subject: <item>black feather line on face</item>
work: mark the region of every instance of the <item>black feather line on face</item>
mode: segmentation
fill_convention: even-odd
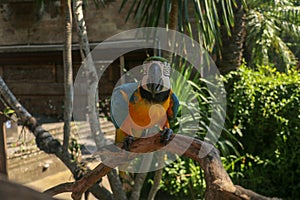
[[[153,94],[150,92],[146,90],[141,87],[138,89],[140,89],[140,93],[142,98],[147,100],[148,101],[152,103],[161,103],[167,100],[170,95],[170,89],[159,93]]]

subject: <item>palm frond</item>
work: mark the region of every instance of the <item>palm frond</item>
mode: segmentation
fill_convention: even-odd
[[[252,56],[251,59],[251,63],[269,65],[267,64],[274,63],[280,64],[282,63],[288,68],[296,64],[297,59],[289,47],[284,39],[286,36],[290,41],[292,38],[297,41],[300,37],[299,35],[300,27],[299,7],[292,6],[291,2],[287,0],[280,2],[276,1],[268,2],[262,2],[263,6],[252,8],[248,11],[247,18],[247,37],[246,46],[250,51]],[[249,1],[254,4],[249,4],[250,6],[257,5],[258,1]]]
[[[180,32],[187,33],[193,38],[193,30],[196,30],[198,38],[194,38],[200,41],[210,53],[216,46],[218,50],[222,45],[220,29],[221,23],[225,25],[228,36],[229,34],[234,22],[232,5],[236,4],[234,0],[224,1],[226,0],[206,0],[202,1],[198,0],[193,0],[193,4],[190,0],[179,0],[175,3],[178,3],[177,10],[178,15],[177,28]],[[131,15],[138,21],[139,26],[151,27],[156,26],[163,25],[167,27],[170,21],[170,14],[172,5],[175,1],[165,0],[159,0],[155,1],[149,0],[132,0],[134,1],[123,0],[121,5],[120,10],[124,8],[126,4],[131,4],[126,19],[127,21]],[[190,15],[194,13],[196,20],[192,20]],[[223,9],[218,10],[219,6]],[[160,24],[162,22],[165,24]]]

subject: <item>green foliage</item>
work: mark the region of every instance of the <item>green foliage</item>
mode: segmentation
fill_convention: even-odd
[[[78,143],[77,139],[74,138],[70,138],[69,144],[68,148],[71,153],[71,158],[72,162],[73,162],[81,160],[81,147],[82,145]]]
[[[179,76],[173,73],[172,88],[173,92],[177,95],[180,101],[180,110],[178,120],[173,124],[171,126],[176,132],[198,138],[203,140],[210,128],[210,124],[215,119],[212,119],[211,114],[214,106],[221,112],[225,112],[221,104],[216,103],[216,100],[213,92],[208,89],[207,85],[212,83],[202,78],[195,69],[187,63],[181,60],[176,65],[175,69],[179,72]],[[164,169],[161,189],[176,199],[203,199],[205,189],[206,188],[203,171],[201,169],[198,163],[196,163],[192,160],[187,158],[178,158],[176,161],[172,163]],[[218,141],[216,145],[223,155],[228,155],[233,152],[237,153],[236,149],[231,141],[235,141],[234,137],[228,132],[224,131],[222,136]],[[189,110],[189,113],[184,111]],[[223,126],[220,123],[219,126]]]
[[[16,112],[9,107],[5,107],[2,113],[7,117],[10,118],[8,117]]]
[[[180,158],[178,157],[177,161],[165,167],[163,174],[163,180],[161,188],[165,191],[179,199],[185,198],[189,197],[189,199],[199,199],[203,198],[206,186],[205,184],[204,175],[198,163],[190,159],[184,158]]]
[[[237,142],[235,138],[227,131],[223,129],[223,124],[219,124],[219,121],[221,121],[222,115],[225,111],[222,102],[218,98],[215,93],[225,93],[221,81],[216,81],[215,84],[207,79],[201,77],[198,71],[192,66],[185,61],[181,60],[173,67],[180,75],[173,74],[172,87],[173,92],[179,97],[180,105],[177,121],[173,126],[176,132],[194,137],[203,140],[209,131],[211,137],[218,138],[218,133],[213,131],[219,129],[223,132],[216,145],[221,152],[225,155],[232,153],[238,154],[232,142]],[[211,113],[217,110],[220,115],[213,117]],[[212,130],[215,126],[217,128]]]
[[[5,107],[2,112],[1,110],[0,113],[0,114],[5,116],[7,118],[15,122],[19,121],[18,120],[18,118],[14,110],[13,111],[10,107],[6,106]],[[5,100],[1,99],[2,102],[5,102],[3,101]]]
[[[226,76],[228,97],[229,104],[227,125],[229,130],[238,137],[242,143],[244,148],[239,149],[241,156],[227,158],[224,162],[233,178],[235,183],[240,184],[257,192],[270,196],[275,196],[284,197],[288,199],[300,199],[300,163],[299,159],[300,153],[300,137],[299,133],[300,123],[300,79],[299,72],[292,69],[285,73],[282,73],[271,67],[267,66],[258,67],[258,70],[252,70],[242,65],[239,70],[231,73]]]
[[[292,0],[274,1],[248,0],[247,3],[248,8],[247,11],[247,21],[246,25],[247,29],[247,36],[246,47],[251,55],[250,62],[251,65],[257,64],[262,65],[268,65],[271,63],[277,63],[280,69],[280,65],[287,66],[283,69],[296,65],[297,60],[295,55],[296,51],[292,52],[291,50],[294,45],[299,47],[300,31],[300,6],[296,1]]]
[[[235,0],[203,0],[205,1],[195,0],[191,1],[187,0],[174,1],[170,0],[135,0],[133,1],[123,0],[120,9],[121,11],[127,3],[131,5],[126,19],[127,21],[131,15],[139,22],[139,26],[152,27],[158,27],[163,21],[163,26],[170,28],[171,21],[177,20],[177,30],[187,34],[201,42],[208,51],[212,52],[215,46],[220,47],[221,45],[220,28],[221,24],[224,24],[227,34],[231,34],[230,30],[234,23],[233,14],[233,8],[235,5]],[[173,12],[177,14],[176,19],[171,19],[173,13],[170,12]],[[192,35],[193,31],[197,31],[196,36]],[[172,10],[173,8],[177,10]]]

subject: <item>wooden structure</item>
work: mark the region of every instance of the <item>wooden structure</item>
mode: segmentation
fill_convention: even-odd
[[[4,46],[0,47],[0,74],[6,82],[8,86],[20,101],[30,112],[36,116],[49,116],[60,119],[63,115],[63,97],[64,93],[63,78],[63,68],[62,45],[26,45],[24,46]],[[125,67],[129,68],[133,66],[141,64],[146,57],[146,50],[139,50],[139,51],[129,53],[115,60],[105,71],[99,83],[100,87],[99,94],[101,100],[109,97],[123,70],[121,68]],[[78,45],[74,45],[73,55],[74,79],[78,70],[81,65],[81,59],[78,48]]]
[[[42,122],[45,123],[46,129],[50,131],[55,137],[62,138],[62,123],[53,123],[47,124],[47,122],[56,122],[62,120],[63,114],[64,91],[63,78],[63,70],[62,45],[17,45],[12,46],[0,46],[0,74],[14,94],[27,109]],[[0,167],[0,171],[8,176],[9,180],[13,180],[20,183],[24,183],[41,178],[62,170],[66,170],[65,166],[54,156],[43,153],[36,147],[33,135],[28,132],[21,133],[23,128],[15,124],[16,128],[5,135],[4,133],[9,129],[4,128],[0,138]],[[130,52],[114,60],[104,73],[99,83],[100,88],[99,93],[100,101],[110,96],[115,85],[123,72],[123,67],[128,69],[142,63],[149,51],[147,50],[139,50],[134,52]],[[74,80],[78,70],[81,65],[81,59],[78,45],[73,45],[73,54]],[[106,135],[111,135],[107,132],[114,132],[113,125],[106,122],[101,122],[101,126]],[[84,132],[88,131],[88,125],[84,125],[78,130]],[[45,165],[50,165],[49,169],[43,170]],[[1,124],[7,120],[3,119]],[[81,133],[81,138],[85,133]],[[20,136],[25,137],[20,140]],[[19,176],[20,172],[24,175]],[[107,50],[108,52],[114,50]]]
[[[60,13],[60,0],[45,1],[43,8],[39,7],[35,0],[1,0],[0,5],[0,76],[4,79],[8,86],[24,107],[42,123],[62,121],[63,115],[64,101],[63,68],[63,19]],[[20,133],[20,126],[18,129],[12,131],[16,134],[7,133],[7,137],[1,132],[0,145],[0,171],[8,175],[9,179],[23,183],[34,177],[39,177],[46,176],[54,172],[53,169],[59,170],[64,168],[62,163],[53,156],[47,155],[41,152],[34,146],[35,142],[33,138],[25,138],[27,142],[25,150],[19,146],[15,147]],[[97,9],[93,6],[89,6],[89,12],[85,12],[85,18],[88,31],[91,48],[92,49],[102,41],[122,31],[137,27],[135,22],[129,20],[126,24],[124,20],[127,14],[126,7],[122,14],[118,12],[121,0],[118,0],[106,5],[105,9]],[[128,69],[140,64],[151,52],[142,49],[137,51],[127,53],[114,60],[110,66],[106,70],[99,83],[100,87],[99,94],[100,102],[109,97],[115,85],[123,72],[123,68]],[[78,70],[81,65],[81,59],[76,31],[74,28],[73,37],[73,66],[74,80]],[[61,125],[57,128],[46,128],[49,130],[62,133]],[[42,171],[43,165],[51,162],[49,169]],[[112,125],[101,124],[103,129],[106,125],[108,131]],[[113,53],[114,49],[107,49],[105,53]],[[88,0],[90,5],[94,5],[92,0]],[[1,126],[6,119],[1,121]],[[23,177],[19,176],[21,171]],[[18,156],[15,152],[19,152]]]

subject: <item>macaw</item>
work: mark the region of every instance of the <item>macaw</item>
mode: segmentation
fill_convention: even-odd
[[[174,119],[176,116],[178,111],[179,103],[177,96],[172,92],[170,78],[171,67],[167,60],[161,57],[150,57],[143,62],[143,76],[140,82],[127,83],[120,85],[114,89],[111,100],[111,119],[116,128],[115,143],[123,142],[125,150],[129,150],[130,144],[133,142],[134,138],[142,137],[144,131],[157,125],[161,133],[161,141],[167,143],[174,131],[170,127],[169,120]]]

